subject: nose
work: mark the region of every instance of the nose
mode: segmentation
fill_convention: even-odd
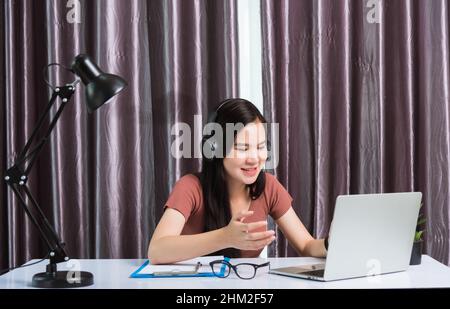
[[[246,160],[248,164],[254,164],[258,163],[259,160],[258,151],[254,149],[247,151],[247,156]]]
[[[259,160],[256,158],[247,158],[246,163],[249,166],[253,166],[257,164],[258,164]]]

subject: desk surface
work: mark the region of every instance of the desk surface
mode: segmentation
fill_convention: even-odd
[[[378,276],[351,279],[329,282],[320,282],[269,274],[267,268],[259,270],[257,276],[251,280],[242,280],[232,275],[226,279],[216,278],[168,278],[146,279],[129,279],[130,274],[136,270],[146,260],[142,259],[109,259],[87,260],[72,260],[68,263],[78,263],[75,269],[73,264],[67,265],[63,263],[59,264],[59,270],[69,270],[78,269],[94,273],[95,284],[87,288],[126,289],[142,288],[187,289],[282,289],[287,288],[291,289],[312,288],[415,288],[450,287],[450,268],[429,257],[424,255],[422,259],[422,264],[417,266],[410,266],[408,271]],[[0,277],[0,288],[14,288],[18,289],[30,287],[32,276],[36,273],[45,271],[46,260],[38,264],[32,266],[14,270]],[[310,258],[269,258],[272,268],[287,266],[294,266],[322,262],[322,259]],[[267,259],[235,259],[231,262],[251,261],[257,264]]]

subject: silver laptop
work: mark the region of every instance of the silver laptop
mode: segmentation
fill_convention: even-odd
[[[305,265],[272,269],[269,273],[322,281],[328,281],[398,272],[406,270],[409,265],[414,237],[422,196],[421,192],[409,192],[407,193],[369,194],[357,195],[342,195],[337,197],[333,219],[330,227],[328,252],[325,263],[312,265]]]

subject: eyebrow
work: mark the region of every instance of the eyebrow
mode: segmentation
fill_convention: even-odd
[[[235,146],[249,146],[249,144],[247,143],[235,143]],[[263,144],[267,141],[263,141],[259,143],[258,142],[258,146]]]

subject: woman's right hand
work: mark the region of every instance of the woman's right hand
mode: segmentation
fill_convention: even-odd
[[[245,218],[252,215],[254,211],[241,211],[233,216],[228,225],[224,229],[227,246],[243,250],[259,250],[270,244],[275,238],[275,232],[271,230],[260,232],[251,232],[254,230],[267,226],[267,221],[261,221],[250,223],[243,222]]]

